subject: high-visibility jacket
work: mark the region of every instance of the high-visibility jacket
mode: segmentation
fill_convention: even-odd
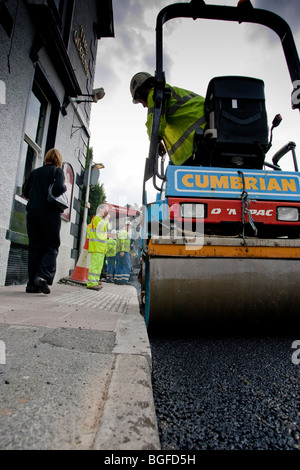
[[[109,238],[107,241],[107,249],[106,256],[108,257],[112,257],[116,255],[116,240],[112,238]]]
[[[104,219],[97,215],[98,216],[94,216],[91,222],[91,227],[89,231],[90,236],[89,239],[89,252],[106,253],[107,247],[107,231],[108,221]]]
[[[194,137],[196,129],[205,125],[204,107],[205,99],[201,96],[190,91],[175,87],[166,84],[166,87],[170,89],[172,95],[165,101],[160,123],[159,134],[160,138],[164,140],[169,156],[175,165],[180,165],[193,155]],[[154,103],[154,88],[149,92],[147,101],[148,109],[148,113],[146,125],[149,138],[151,133],[153,119]]]
[[[130,237],[128,232],[124,229],[119,232],[117,239],[116,247],[116,251],[117,253],[122,252],[130,252]]]

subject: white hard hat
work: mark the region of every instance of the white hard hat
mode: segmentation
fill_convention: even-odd
[[[127,217],[125,221],[125,225],[130,224],[131,224],[131,219]]]
[[[152,75],[146,72],[137,72],[132,78],[130,84],[130,91],[133,99],[133,103],[136,104],[139,102],[135,99],[135,94],[137,89],[148,79],[153,77]]]

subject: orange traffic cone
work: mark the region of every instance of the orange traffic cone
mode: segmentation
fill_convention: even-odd
[[[79,258],[74,270],[71,276],[70,275],[70,280],[77,281],[81,283],[86,283],[88,279],[88,275],[90,262],[90,254],[88,250],[89,240],[87,237]]]

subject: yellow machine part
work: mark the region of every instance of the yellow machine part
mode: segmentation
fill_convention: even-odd
[[[281,323],[292,326],[299,325],[300,313],[300,245],[298,240],[249,240],[246,245],[239,239],[224,239],[214,241],[208,240],[203,247],[186,249],[185,245],[151,241],[148,248],[149,270],[148,323],[149,331],[154,330],[180,328],[198,331],[207,326],[234,326],[265,325],[269,327]]]

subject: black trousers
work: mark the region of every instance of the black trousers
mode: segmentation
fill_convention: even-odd
[[[56,261],[60,244],[60,239],[61,217],[59,212],[55,210],[50,211],[36,210],[31,210],[27,212],[27,229],[29,240],[28,265],[28,278],[29,276],[28,286],[33,286],[35,277],[39,276],[45,279],[48,285],[52,285],[56,271]]]

